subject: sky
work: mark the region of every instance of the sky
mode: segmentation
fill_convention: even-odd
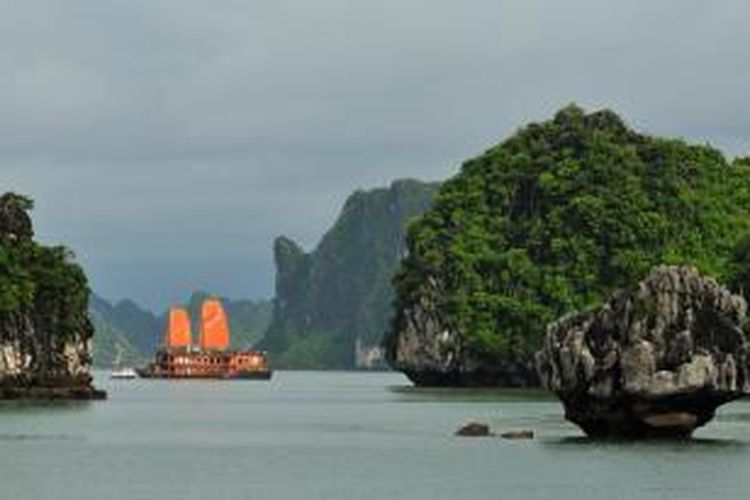
[[[462,161],[479,154],[530,121],[547,119],[559,108],[574,101],[588,109],[612,108],[640,131],[715,145],[729,157],[750,155],[750,4],[744,1],[644,0],[463,0],[236,0],[89,0],[5,2],[0,5],[0,191],[13,190],[35,198],[34,222],[39,240],[69,245],[85,268],[94,291],[112,300],[127,297],[155,310],[185,300],[191,291],[201,289],[235,298],[270,298],[274,287],[272,240],[283,233],[312,249],[352,191],[384,186],[401,177],[441,180],[456,174]]]

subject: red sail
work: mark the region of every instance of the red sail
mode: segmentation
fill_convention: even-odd
[[[192,341],[191,336],[190,322],[188,313],[184,308],[172,307],[169,313],[169,321],[166,339],[166,344],[168,348],[185,348],[190,346]]]
[[[220,301],[216,299],[210,299],[203,302],[202,309],[202,323],[200,345],[202,349],[213,350],[224,350],[228,348],[229,344],[229,330],[227,317],[223,307]]]

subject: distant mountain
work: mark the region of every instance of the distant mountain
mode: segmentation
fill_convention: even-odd
[[[138,353],[150,353],[162,339],[160,335],[165,324],[164,320],[152,312],[141,307],[132,300],[126,299],[113,304],[93,293],[88,304],[92,319],[98,318],[101,326],[106,326],[123,336]]]
[[[353,369],[355,363],[355,348],[358,338],[363,345],[379,345],[392,313],[393,292],[390,279],[406,250],[404,238],[407,223],[430,207],[439,187],[438,183],[426,183],[413,180],[400,180],[385,188],[356,192],[348,198],[338,219],[311,253],[306,253],[291,239],[281,236],[273,243],[276,268],[276,292],[271,323],[261,346],[269,351],[276,367]]]
[[[110,323],[104,320],[98,312],[90,309],[89,316],[94,327],[95,336],[92,342],[93,346],[92,353],[95,367],[108,367],[115,366],[119,364],[126,365],[130,365],[139,364],[144,361],[144,354],[134,346],[129,336]]]
[[[167,322],[167,310],[159,315],[141,307],[137,303],[127,299],[114,304],[92,293],[89,303],[89,315],[97,332],[94,338],[94,364],[100,367],[108,367],[118,360],[124,364],[135,364],[145,362],[162,342]],[[221,298],[230,320],[232,347],[239,349],[246,349],[251,347],[261,338],[269,323],[271,314],[271,305],[270,301],[234,300]],[[200,326],[200,306],[203,300],[214,295],[200,291],[192,294],[186,305],[190,311],[194,341],[198,341]]]

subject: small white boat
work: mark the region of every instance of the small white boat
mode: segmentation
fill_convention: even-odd
[[[112,371],[110,375],[110,379],[133,379],[137,378],[137,372],[132,368],[123,368],[117,369]]]

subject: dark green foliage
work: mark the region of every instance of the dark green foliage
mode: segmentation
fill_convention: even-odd
[[[91,330],[87,314],[89,291],[85,274],[80,266],[74,263],[72,252],[61,246],[49,247],[41,245],[32,240],[33,232],[28,211],[34,206],[30,199],[10,193],[0,197],[0,323],[22,315],[27,315],[32,318],[36,331],[43,335],[55,335],[62,339],[72,338],[76,334],[86,336]]]
[[[261,346],[270,351],[275,366],[299,368],[352,368],[354,364],[354,346],[358,336],[365,345],[378,345],[392,314],[393,293],[390,279],[405,251],[404,233],[407,221],[428,209],[439,185],[409,180],[395,181],[389,188],[355,193],[348,198],[338,219],[311,254],[307,254],[293,241],[284,237],[278,238],[273,246],[277,271],[274,310],[271,324]]]
[[[742,237],[737,243],[733,252],[729,267],[729,275],[728,284],[733,291],[744,296],[746,300],[750,301],[750,233]]]
[[[746,233],[750,225],[750,163],[739,160],[731,166],[717,149],[634,133],[610,110],[588,114],[574,105],[561,110],[550,122],[531,124],[506,141],[463,165],[461,173],[444,184],[433,208],[408,230],[408,254],[395,280],[399,313],[422,297],[426,278],[435,277],[443,290],[436,306],[449,326],[462,334],[463,347],[472,353],[492,359],[527,355],[537,349],[546,324],[560,315],[598,303],[609,291],[634,283],[656,264],[693,264],[703,273],[722,278],[728,276],[728,259],[738,236]],[[398,315],[391,335],[397,335],[403,316]]]

